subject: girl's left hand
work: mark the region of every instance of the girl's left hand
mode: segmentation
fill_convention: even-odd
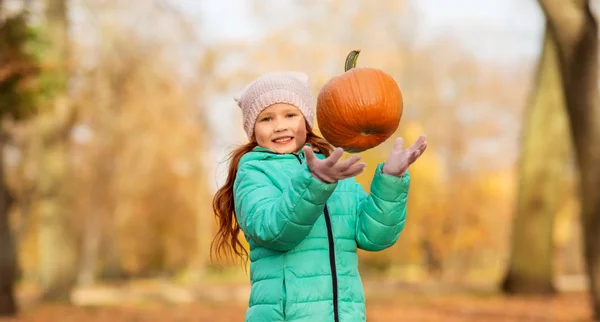
[[[423,154],[427,147],[426,137],[425,135],[421,135],[412,146],[404,150],[403,147],[403,140],[400,136],[396,140],[394,146],[383,167],[383,173],[400,177],[405,174],[409,166],[413,163]]]

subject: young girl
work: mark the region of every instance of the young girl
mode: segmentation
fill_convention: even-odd
[[[235,254],[250,261],[251,294],[245,320],[251,322],[292,321],[346,322],[366,320],[364,292],[358,269],[357,249],[380,251],[392,246],[397,240],[404,226],[406,215],[406,204],[410,179],[407,169],[425,150],[427,145],[423,135],[408,149],[402,150],[403,139],[398,138],[387,160],[377,166],[368,196],[354,178],[362,172],[365,166],[356,155],[341,161],[342,149],[333,147],[312,132],[314,121],[313,100],[306,75],[295,72],[267,73],[249,84],[235,99],[242,111],[243,123],[249,142],[232,152],[227,181],[214,196],[213,207],[219,223],[219,230],[213,245],[216,253]],[[249,255],[237,238],[241,229],[249,245]]]

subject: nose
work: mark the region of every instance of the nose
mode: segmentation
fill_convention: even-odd
[[[275,132],[283,132],[288,129],[285,123],[280,121],[276,123],[274,129]]]

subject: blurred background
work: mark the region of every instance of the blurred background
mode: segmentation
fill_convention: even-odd
[[[411,169],[412,178],[407,225],[396,246],[379,253],[359,252],[370,321],[589,321],[593,313],[584,258],[577,166],[571,138],[555,43],[547,33],[544,13],[536,0],[380,0],[376,1],[176,0],[1,0],[0,5],[0,137],[2,168],[0,199],[0,313],[15,321],[242,321],[249,293],[248,275],[238,262],[210,259],[210,244],[217,228],[211,205],[213,193],[225,180],[228,153],[245,142],[241,114],[232,96],[260,74],[275,70],[301,70],[309,75],[315,97],[328,79],[344,72],[344,57],[353,49],[361,49],[357,66],[380,68],[396,79],[404,97],[404,113],[396,135],[412,143],[422,132],[428,134],[429,150]],[[369,167],[357,178],[367,191],[376,165],[384,160],[394,141],[390,140],[362,154]],[[598,69],[597,56],[593,56],[586,68]],[[597,82],[587,91],[597,91]]]

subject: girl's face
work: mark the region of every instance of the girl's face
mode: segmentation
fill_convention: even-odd
[[[297,152],[304,146],[307,136],[307,132],[305,120],[299,109],[292,105],[284,103],[278,103],[265,108],[258,116],[255,125],[254,133],[259,146],[269,149],[277,153],[293,153]]]

